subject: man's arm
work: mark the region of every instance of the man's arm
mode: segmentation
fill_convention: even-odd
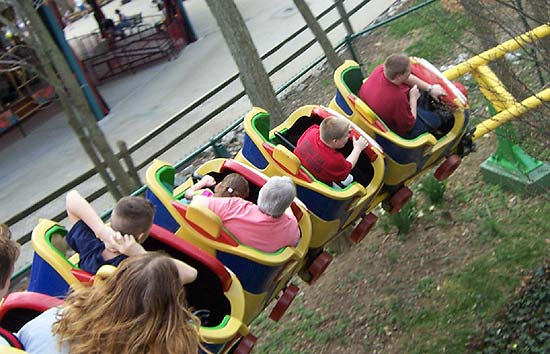
[[[346,160],[352,164],[352,168],[355,166],[362,151],[366,148],[368,144],[366,139],[361,136],[357,139],[353,138],[353,149],[346,159]]]
[[[420,93],[418,87],[415,85],[410,89],[409,94],[409,102],[410,110],[415,119],[416,119],[417,115],[417,103],[419,96],[420,98]]]
[[[115,233],[110,227],[106,226],[91,206],[76,190],[71,190],[66,197],[66,207],[68,216],[71,222],[75,223],[79,220],[82,220],[96,235],[99,238],[104,242],[110,242],[113,237],[114,237]]]
[[[432,85],[421,79],[413,74],[411,74],[405,82],[408,86],[412,87],[415,85],[421,90],[428,92],[433,98],[436,98],[443,95],[447,95],[446,91],[438,84]]]

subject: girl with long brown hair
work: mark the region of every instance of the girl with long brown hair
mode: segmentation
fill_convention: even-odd
[[[101,285],[76,290],[68,296],[61,308],[49,310],[23,327],[18,334],[28,353],[115,354],[123,353],[130,354],[147,353],[170,354],[197,353],[199,344],[199,320],[189,312],[185,305],[185,294],[182,280],[176,267],[175,260],[159,253],[150,252],[139,256],[131,257],[121,263],[117,270]]]

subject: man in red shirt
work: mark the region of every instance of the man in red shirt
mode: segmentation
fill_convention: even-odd
[[[319,180],[331,186],[336,183],[349,184],[354,179],[350,174],[352,169],[356,164],[362,150],[366,149],[367,141],[362,136],[357,139],[353,139],[353,149],[347,158],[336,150],[345,146],[349,138],[350,124],[346,119],[337,117],[328,117],[323,120],[320,126],[314,125],[304,132],[298,141],[294,153],[310,173]]]
[[[392,131],[405,138],[412,139],[425,132],[436,130],[441,123],[436,114],[417,106],[417,102],[420,95],[419,89],[427,92],[436,99],[441,95],[447,95],[440,85],[431,85],[412,74],[410,59],[406,54],[391,54],[384,63],[375,68],[361,87],[358,95],[388,126]]]

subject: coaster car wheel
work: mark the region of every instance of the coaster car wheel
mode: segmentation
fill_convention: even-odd
[[[298,293],[299,288],[293,284],[289,284],[286,288],[274,307],[271,312],[269,316],[273,321],[279,321],[289,307],[292,302]]]
[[[322,274],[326,269],[331,262],[333,258],[328,252],[324,251],[318,255],[309,267],[308,270],[311,275],[311,280],[307,283],[313,284]]]
[[[391,210],[390,208],[389,212],[391,215],[395,215],[411,198],[413,193],[408,187],[404,186],[399,189],[389,200],[389,204],[391,205]]]
[[[376,223],[378,218],[375,214],[371,213],[363,216],[360,222],[354,229],[351,234],[350,239],[354,244],[359,243],[368,233]]]
[[[440,165],[434,173],[434,177],[438,180],[441,181],[447,179],[459,166],[461,162],[461,158],[457,155],[451,155]]]
[[[253,348],[256,343],[257,339],[254,335],[250,334],[248,334],[239,341],[236,348],[232,353],[235,354],[247,354],[251,352]]]

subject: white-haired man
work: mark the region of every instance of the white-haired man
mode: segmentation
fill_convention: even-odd
[[[257,205],[251,202],[238,197],[224,198],[197,196],[193,199],[192,204],[199,203],[205,205],[220,217],[224,225],[241,243],[265,252],[274,252],[285,246],[295,246],[301,237],[297,221],[289,208],[296,195],[296,189],[292,180],[288,177],[275,176],[270,178],[259,191]]]

